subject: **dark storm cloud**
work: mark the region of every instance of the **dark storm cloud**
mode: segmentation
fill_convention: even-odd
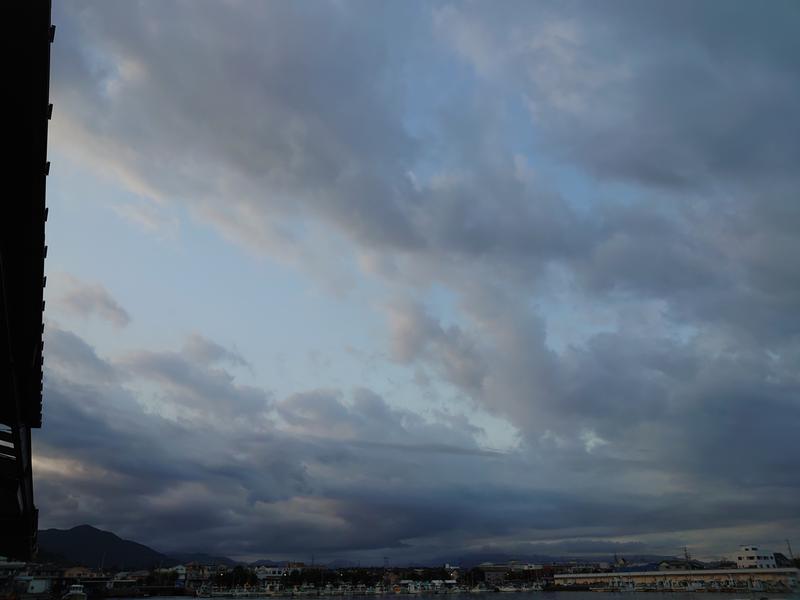
[[[63,364],[61,353],[71,357],[69,371],[48,371],[46,390],[49,425],[37,441],[37,472],[40,485],[39,501],[52,525],[60,525],[84,519],[172,548],[214,545],[222,552],[301,552],[311,540],[322,550],[386,546],[425,529],[432,517],[427,507],[433,495],[407,488],[397,475],[427,480],[426,468],[437,470],[452,464],[436,455],[455,455],[470,461],[492,455],[479,452],[469,434],[440,423],[426,423],[414,414],[389,408],[379,396],[367,390],[357,390],[347,406],[336,392],[311,392],[281,401],[280,415],[292,425],[290,432],[277,430],[265,419],[255,431],[250,423],[199,423],[182,418],[166,418],[146,408],[130,377],[151,378],[151,371],[132,372],[128,361],[115,365],[101,359],[77,336],[53,329],[71,343],[60,343],[51,351],[53,364]],[[440,496],[438,512],[445,513],[450,490],[428,483],[420,487]],[[107,372],[120,372],[107,380],[82,375],[90,368],[96,370],[99,362]],[[393,444],[384,445],[374,440],[400,440],[413,452],[410,459]]]
[[[566,2],[556,6],[518,2],[505,3],[499,11],[480,4],[447,6],[438,11],[440,32],[453,40],[455,47],[489,78],[513,72],[526,92],[533,117],[550,142],[558,144],[560,150],[603,176],[682,188],[719,183],[719,179],[762,184],[789,176],[800,155],[798,106],[800,53],[796,34],[800,13],[793,2],[775,2],[766,11],[747,2],[617,2],[611,9]]]
[[[351,401],[345,405],[341,393],[335,390],[317,390],[295,394],[278,403],[277,413],[292,431],[317,438],[339,440],[358,447],[378,451],[452,454],[457,455],[498,456],[499,453],[482,450],[476,445],[474,436],[481,431],[465,422],[446,423],[443,419],[436,423],[429,423],[414,412],[391,408],[382,397],[365,388],[358,388],[353,391]]]
[[[754,348],[702,349],[702,339],[682,342],[632,333],[606,333],[593,336],[585,346],[572,348],[557,357],[545,347],[540,323],[525,321],[525,311],[516,314],[506,305],[503,318],[494,318],[489,338],[463,341],[480,357],[481,365],[472,377],[442,369],[441,373],[477,401],[509,417],[526,435],[532,450],[545,454],[558,452],[561,464],[571,470],[616,478],[621,475],[655,479],[652,490],[662,489],[658,479],[664,477],[665,491],[685,486],[702,494],[712,485],[717,495],[746,486],[751,494],[770,494],[777,490],[791,498],[800,493],[800,480],[788,464],[800,449],[795,431],[800,424],[800,384],[790,361],[780,360],[766,351]],[[440,343],[441,328],[431,326],[431,318],[416,310],[405,315],[404,329],[396,333],[404,340],[408,330],[426,332],[427,339],[416,340],[415,347]],[[437,365],[448,353],[439,351],[430,357],[421,352],[412,358]],[[484,382],[480,387],[469,383],[477,378]],[[679,519],[676,509],[669,518]]]
[[[248,365],[241,355],[205,338],[191,337],[180,351],[141,350],[109,364],[73,333],[48,332],[48,398],[85,416],[84,427],[67,432],[68,411],[47,417],[66,425],[45,431],[44,445],[117,477],[44,480],[43,503],[69,488],[69,510],[87,515],[118,502],[133,517],[107,523],[121,532],[147,522],[150,541],[189,547],[203,539],[234,540],[238,552],[303,551],[311,546],[343,552],[418,544],[432,552],[496,536],[503,545],[560,537],[587,538],[647,534],[673,540],[673,532],[756,525],[797,528],[799,481],[789,460],[798,453],[800,328],[800,219],[796,199],[800,153],[800,57],[797,4],[618,2],[613,10],[580,4],[438,4],[420,11],[369,4],[260,4],[173,3],[154,6],[132,3],[58,5],[59,51],[53,55],[54,146],[113,176],[144,197],[182,204],[241,244],[302,257],[320,232],[334,231],[373,262],[383,279],[412,298],[432,281],[448,287],[456,297],[458,322],[446,323],[414,301],[390,306],[391,359],[433,375],[520,431],[520,446],[502,457],[482,450],[471,428],[397,410],[369,390],[310,390],[276,401],[269,392],[240,384],[229,370]],[[562,301],[574,304],[579,341],[558,345],[556,316]],[[547,174],[552,162],[588,182],[580,192]],[[165,538],[171,518],[199,531]],[[430,79],[440,82],[444,103],[423,87]],[[121,455],[126,447],[142,449],[143,463]],[[161,402],[174,413],[162,417],[150,411]],[[519,157],[520,137],[533,150]]]
[[[98,357],[94,349],[82,339],[73,333],[62,329],[52,323],[48,323],[46,331],[46,349],[48,353],[48,368],[55,371],[72,373],[75,377],[94,382],[106,382],[112,380],[116,377],[115,371],[104,361]]]
[[[581,170],[633,186],[626,194],[636,200],[617,206],[612,202],[595,203],[592,211],[600,227],[583,251],[566,259],[589,290],[633,292],[667,300],[676,320],[718,321],[757,338],[774,335],[781,326],[795,332],[798,266],[785,261],[795,251],[798,237],[766,216],[779,214],[794,223],[797,171],[791,165],[800,159],[798,136],[800,85],[796,31],[800,15],[793,3],[775,3],[766,11],[744,3],[711,2],[698,6],[681,3],[618,3],[613,11],[575,5],[505,4],[500,11],[488,11],[481,4],[444,6],[437,13],[438,30],[487,83],[527,99],[543,153],[556,152]],[[570,232],[580,239],[593,232],[572,223]]]
[[[46,392],[49,423],[37,440],[37,497],[50,525],[66,525],[84,519],[166,549],[200,549],[238,554],[300,555],[311,547],[324,554],[360,553],[391,548],[395,555],[417,560],[459,548],[473,548],[472,539],[503,539],[506,547],[557,537],[615,536],[653,533],[665,540],[674,528],[699,529],[755,522],[759,485],[797,487],[798,481],[777,482],[766,473],[763,481],[747,480],[749,493],[706,499],[685,493],[658,494],[606,492],[602,499],[576,491],[606,478],[619,479],[619,464],[602,467],[578,452],[571,460],[533,460],[517,453],[505,456],[478,451],[470,431],[424,421],[410,412],[394,409],[369,390],[357,390],[349,403],[336,391],[313,391],[280,401],[278,414],[291,425],[290,430],[278,430],[266,419],[255,432],[249,424],[199,424],[161,416],[142,406],[131,380],[121,376],[89,385],[75,381],[87,368],[76,368],[65,373],[48,373]],[[550,489],[556,471],[566,467],[583,478],[574,491]],[[795,505],[783,494],[770,503],[772,519],[793,518]],[[748,458],[758,469],[770,449],[756,426],[746,433],[763,454]],[[71,353],[79,338],[70,334],[73,344],[53,350],[53,361],[60,364],[59,352]],[[118,368],[91,353],[78,355],[92,365],[101,360],[111,372]],[[567,542],[550,548],[585,547]],[[637,468],[652,469],[658,465],[644,464]],[[481,486],[473,484],[480,473]]]
[[[120,362],[120,366],[140,377],[157,383],[167,402],[173,403],[187,413],[206,418],[216,418],[221,415],[250,418],[266,410],[271,397],[261,389],[250,386],[236,384],[232,375],[225,369],[198,362],[197,351],[221,350],[218,344],[205,345],[202,349],[198,348],[196,338],[190,337],[185,352],[160,352],[140,351],[127,356]]]

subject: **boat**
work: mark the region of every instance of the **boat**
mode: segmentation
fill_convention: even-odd
[[[79,584],[73,584],[66,593],[62,596],[62,600],[87,600],[87,594],[85,593],[83,585]]]

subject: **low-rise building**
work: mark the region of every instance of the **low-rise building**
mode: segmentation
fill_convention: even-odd
[[[197,562],[191,562],[186,564],[186,588],[195,589],[202,587],[205,583],[209,581],[212,575],[216,573],[216,566],[212,565],[207,565]]]
[[[0,560],[0,578],[6,579],[5,578],[18,573],[22,572],[25,568],[27,563],[23,562],[15,561]]]
[[[168,570],[177,574],[177,579],[181,581],[185,581],[187,572],[187,567],[183,565],[176,565]]]
[[[17,576],[15,579],[15,587],[18,594],[31,598],[49,596],[53,583],[53,579],[47,577],[25,576]]]
[[[289,572],[288,567],[276,566],[267,566],[263,565],[255,568],[254,572],[259,581],[274,581],[279,580],[287,576]]]
[[[72,567],[65,569],[64,574],[64,578],[69,579],[86,579],[94,577],[94,572],[90,568],[82,566],[78,566],[76,567]]]
[[[750,545],[752,546],[740,546],[739,550],[735,557],[737,568],[744,569],[750,569],[754,568],[758,569],[777,568],[775,557],[773,553],[759,547]]]

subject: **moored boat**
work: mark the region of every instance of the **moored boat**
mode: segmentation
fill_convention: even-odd
[[[85,593],[83,585],[79,584],[73,584],[66,593],[62,596],[62,600],[87,600],[87,594]]]

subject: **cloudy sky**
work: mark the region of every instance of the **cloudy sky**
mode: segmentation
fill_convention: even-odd
[[[761,543],[780,551],[787,536],[800,542],[800,203],[800,5],[796,2],[388,2],[84,1],[55,2],[56,39],[52,54],[47,303],[44,427],[35,436],[36,493],[43,528],[91,523],[164,550],[199,550],[243,557],[347,558],[380,564],[492,550],[513,553],[649,552],[716,557],[742,543]]]

